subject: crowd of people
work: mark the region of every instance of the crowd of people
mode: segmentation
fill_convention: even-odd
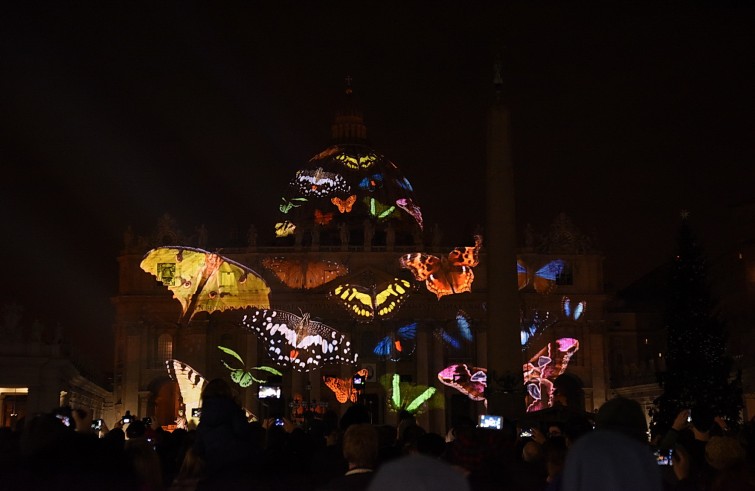
[[[209,382],[203,391],[201,420],[196,429],[177,428],[170,433],[139,419],[97,432],[92,429],[91,411],[71,410],[70,426],[64,425],[56,413],[33,416],[21,428],[0,430],[0,481],[5,489],[27,489],[140,491],[263,490],[306,489],[316,491],[357,490],[483,490],[569,491],[576,490],[725,491],[755,490],[755,420],[734,430],[704,407],[681,410],[669,432],[649,442],[645,413],[636,401],[619,397],[607,401],[592,417],[579,412],[559,421],[512,421],[505,418],[501,429],[481,428],[473,420],[459,419],[444,436],[424,429],[410,413],[400,412],[397,424],[373,424],[367,406],[353,403],[340,417],[332,411],[319,418],[309,414],[302,426],[281,417],[249,423],[229,384],[220,378]]]

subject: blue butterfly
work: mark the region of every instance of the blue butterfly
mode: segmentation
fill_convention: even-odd
[[[385,337],[378,342],[373,351],[378,356],[387,358],[393,361],[398,361],[412,355],[416,347],[416,341],[417,322],[400,327],[397,331]]]
[[[408,191],[413,192],[413,187],[405,177],[399,177],[401,178],[396,178],[396,183],[402,188]]]
[[[550,321],[550,313],[546,311],[544,315],[541,315],[539,311],[535,311],[530,319],[522,317],[520,320],[521,333],[520,338],[522,348],[525,349],[529,344],[532,339],[540,334],[549,326],[556,321]]]
[[[557,259],[549,262],[537,270],[533,273],[529,267],[520,260],[517,260],[518,288],[521,290],[531,283],[537,292],[543,294],[550,293],[556,285],[557,278],[562,272],[567,264],[562,259]]]
[[[383,178],[382,174],[376,174],[363,178],[360,182],[359,187],[363,190],[367,191],[372,192],[383,187]]]
[[[459,349],[462,347],[462,343],[472,341],[473,337],[469,319],[465,311],[459,310],[455,318],[452,330],[447,330],[443,328],[439,328],[435,330],[435,335],[446,343],[446,344],[455,349]]]
[[[562,300],[562,309],[564,314],[568,319],[576,321],[583,315],[586,309],[586,301],[581,301],[577,303],[577,304],[572,311],[571,299],[565,295]]]

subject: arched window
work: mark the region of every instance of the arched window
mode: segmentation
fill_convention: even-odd
[[[169,333],[164,333],[158,337],[157,344],[157,362],[162,363],[167,360],[172,358],[173,350],[173,346],[172,337]]]

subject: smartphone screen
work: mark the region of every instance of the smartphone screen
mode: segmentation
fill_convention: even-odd
[[[662,453],[657,450],[654,453],[658,465],[669,466],[673,465],[672,460],[673,450],[668,450],[668,452]]]

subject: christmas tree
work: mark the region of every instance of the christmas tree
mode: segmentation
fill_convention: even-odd
[[[657,398],[651,411],[651,432],[655,435],[667,431],[680,410],[704,404],[732,424],[740,423],[740,411],[743,405],[741,385],[737,376],[732,381],[731,372],[732,360],[727,354],[725,344],[725,324],[719,317],[708,280],[706,260],[684,213],[678,239],[678,252],[674,259],[667,287],[664,322],[667,330],[668,351],[666,358],[666,370],[661,379],[663,394]]]

